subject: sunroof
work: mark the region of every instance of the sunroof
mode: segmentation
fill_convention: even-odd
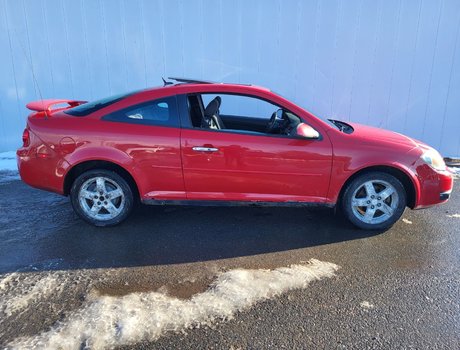
[[[180,83],[190,83],[209,84],[218,84],[218,82],[201,80],[195,79],[186,78],[174,77],[168,77],[169,80],[173,80]]]
[[[183,83],[188,84],[188,83],[197,84],[226,84],[226,83],[213,81],[203,80],[187,78],[173,77],[168,77],[169,80],[173,80],[179,83]],[[227,83],[229,84],[241,85],[248,86],[252,86],[252,84],[234,83]],[[168,82],[164,81],[165,85],[169,85]]]

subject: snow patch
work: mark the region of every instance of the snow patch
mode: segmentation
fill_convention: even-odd
[[[360,304],[361,307],[365,309],[373,309],[374,307],[374,305],[367,301],[362,301]]]
[[[39,274],[25,276],[18,273],[12,273],[3,278],[0,282],[0,289],[1,293],[0,302],[0,314],[6,315],[8,317],[14,314],[22,311],[28,308],[31,303],[49,298],[54,295],[62,291],[62,284],[58,275],[50,273],[50,274],[44,276]]]
[[[412,224],[412,221],[409,220],[405,218],[403,218],[402,221],[407,224]]]
[[[0,152],[0,171],[18,171],[16,157],[16,152],[12,151],[8,151],[10,152]]]
[[[0,321],[4,316],[9,317],[17,313],[24,311],[33,304],[41,301],[48,300],[59,295],[63,291],[68,279],[65,274],[60,272],[36,273],[22,273],[14,272],[3,276],[0,282]]]
[[[20,179],[18,172],[16,157],[16,153],[13,151],[8,152],[0,152],[0,184],[18,180]]]
[[[450,215],[447,215],[447,217],[454,218],[460,218],[460,214],[454,214]]]
[[[449,167],[449,169],[453,174],[454,178],[459,179],[460,179],[460,167]]]
[[[5,276],[0,280],[0,290],[2,293],[2,294],[15,282],[17,277],[18,277],[18,273],[14,272],[16,273],[12,273]]]
[[[50,330],[36,336],[17,339],[8,346],[13,348],[68,349],[92,348],[99,349],[131,344],[145,340],[154,341],[168,331],[179,331],[189,328],[198,328],[202,326],[211,326],[215,321],[232,319],[237,311],[247,310],[256,303],[279,295],[293,289],[306,288],[311,281],[334,276],[339,267],[331,263],[312,259],[305,265],[293,265],[272,270],[254,270],[236,269],[221,274],[206,292],[196,294],[187,300],[171,297],[158,292],[136,293],[118,297],[110,296],[90,295],[86,304]]]

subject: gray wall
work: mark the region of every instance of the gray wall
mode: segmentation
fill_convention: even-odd
[[[62,98],[93,99],[133,89],[159,85],[161,76],[174,75],[223,81],[252,83],[269,87],[323,117],[332,117],[380,126],[404,133],[431,144],[447,156],[460,156],[460,54],[458,38],[460,15],[460,0],[400,0],[248,1],[118,1],[0,0],[0,151],[10,150],[19,146],[27,112],[24,106],[28,101],[44,98]]]

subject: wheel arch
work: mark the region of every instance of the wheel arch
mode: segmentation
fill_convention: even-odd
[[[417,200],[417,191],[414,182],[409,174],[405,171],[399,168],[393,166],[383,165],[378,165],[374,166],[371,166],[360,169],[352,174],[345,182],[341,188],[340,192],[338,197],[337,204],[341,203],[344,192],[347,187],[354,179],[363,174],[375,171],[383,172],[391,175],[397,178],[403,185],[406,192],[407,200],[407,206],[412,209],[416,206]]]
[[[136,199],[138,200],[140,197],[139,189],[137,184],[134,178],[130,173],[130,172],[120,165],[111,161],[103,160],[87,160],[76,164],[68,171],[64,179],[63,191],[64,195],[69,195],[73,183],[78,176],[87,171],[95,169],[103,169],[113,171],[124,178],[127,182],[131,188]]]

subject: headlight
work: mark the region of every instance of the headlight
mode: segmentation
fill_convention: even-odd
[[[442,171],[446,169],[446,165],[442,157],[436,150],[432,149],[429,150],[422,154],[421,159],[426,163],[432,167],[433,169]]]

